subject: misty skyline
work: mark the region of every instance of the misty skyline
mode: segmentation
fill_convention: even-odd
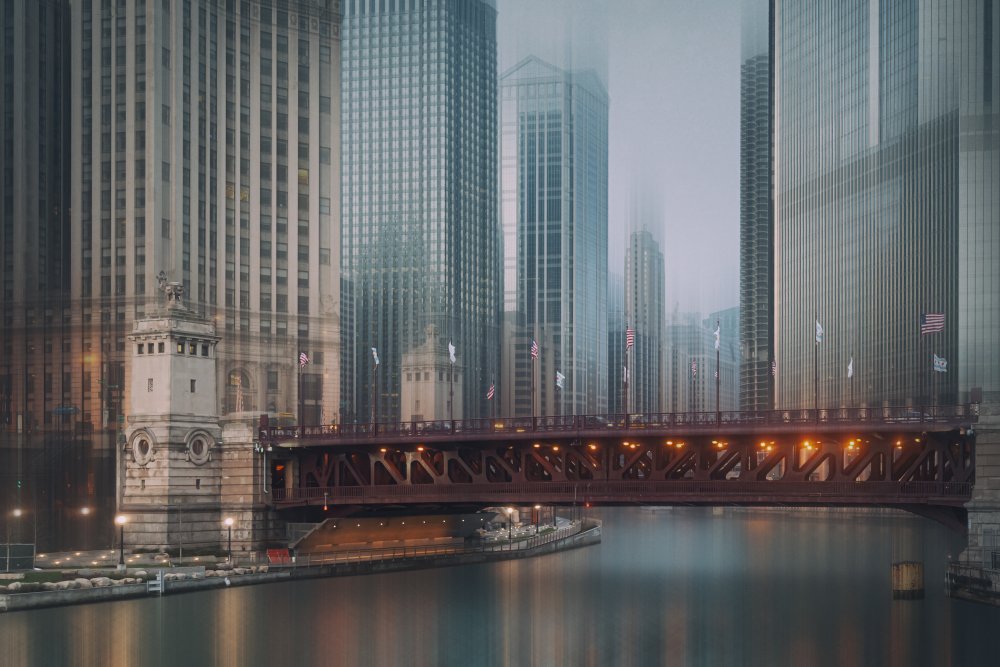
[[[604,0],[498,0],[498,58],[501,74],[531,54],[560,67],[595,70],[609,91],[609,272],[623,272],[626,241],[631,229],[647,227],[659,242],[665,258],[666,310],[709,312],[739,305],[739,124],[741,11],[736,0],[631,0],[614,3]],[[634,220],[633,210],[641,211],[643,220]]]

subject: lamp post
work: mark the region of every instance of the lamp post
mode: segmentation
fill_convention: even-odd
[[[506,509],[508,516],[508,538],[509,546],[512,545],[512,518],[513,508],[509,507]]]
[[[540,515],[541,505],[537,503],[534,507],[533,524],[534,522],[534,532],[537,537],[538,531],[538,525],[540,521]]]
[[[228,531],[227,546],[227,558],[229,563],[232,564],[232,552],[231,548],[232,528],[234,521],[232,517],[227,517],[224,521],[224,525],[226,526]]]
[[[124,570],[125,566],[124,555],[124,526],[127,521],[127,516],[120,514],[115,517],[115,523],[120,527],[120,548],[118,568],[120,570]]]
[[[6,535],[6,564],[5,571],[9,573],[11,566],[11,529],[9,518],[6,522],[7,526]],[[16,508],[12,511],[12,515],[16,520],[20,518],[22,511],[20,508]]]

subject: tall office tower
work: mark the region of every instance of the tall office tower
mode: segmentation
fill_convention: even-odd
[[[344,331],[343,359],[345,382],[353,383],[354,395],[345,402],[345,421],[447,419],[449,406],[416,412],[400,405],[401,384],[408,381],[402,371],[403,357],[430,344],[446,362],[450,340],[456,348],[456,364],[425,382],[449,382],[447,375],[458,374],[462,391],[455,395],[454,416],[472,418],[489,414],[486,391],[499,366],[499,335],[501,316],[501,236],[497,219],[497,144],[496,11],[492,0],[348,0],[344,6],[343,76],[343,267],[355,308],[352,331]],[[371,349],[376,347],[380,363],[376,369]]]
[[[64,0],[6,0],[0,7],[0,504],[4,509],[0,524],[13,532],[15,541],[30,541],[33,536],[8,525],[13,509],[21,509],[28,527],[36,526],[46,543],[50,521],[36,512],[52,504],[47,494],[57,473],[69,484],[66,493],[70,501],[84,481],[71,468],[82,468],[72,446],[72,374],[75,367],[66,347],[73,338],[69,323],[70,262],[69,247],[69,171],[70,165],[69,106],[69,3]],[[72,465],[65,467],[64,452],[72,451]],[[43,472],[53,472],[47,480]]]
[[[742,410],[764,410],[773,408],[773,378],[772,374],[774,297],[773,292],[772,117],[773,92],[770,47],[770,9],[773,5],[772,0],[743,0],[740,125],[741,139],[740,164],[740,320],[739,337],[741,350],[740,381],[740,404]]]
[[[1000,290],[1000,124],[997,3],[979,0],[919,3],[902,0],[854,0],[826,6],[805,0],[776,0],[774,9],[775,311],[778,407],[953,403],[967,401],[977,387],[990,392],[1000,390]],[[947,361],[947,372],[934,372],[934,357]],[[816,321],[823,327],[822,342],[816,343]],[[847,380],[847,366],[853,357],[853,379]]]
[[[629,368],[628,397],[628,411],[638,413],[660,413],[664,408],[664,397],[662,385],[665,324],[665,287],[664,258],[657,242],[648,230],[642,229],[631,234],[629,247],[626,252],[625,279],[625,315],[626,325],[635,331],[635,345],[626,356],[626,364]],[[612,336],[619,338],[624,347],[624,332],[614,332]]]
[[[608,296],[607,319],[608,341],[607,348],[608,370],[608,384],[607,388],[608,404],[607,410],[609,414],[620,414],[624,412],[625,347],[623,336],[626,329],[625,308],[625,283],[623,275],[618,273],[609,273],[608,280]]]
[[[505,234],[516,225],[517,259],[517,307],[521,324],[513,386],[507,388],[519,398],[514,411],[519,415],[583,414],[604,413],[607,408],[607,371],[608,95],[593,71],[567,72],[530,56],[504,74],[501,81],[502,205]],[[528,351],[532,339],[538,343],[541,352],[534,363]],[[557,373],[563,377],[561,389],[557,387]]]
[[[185,306],[213,321],[221,340],[217,349],[221,414],[275,412],[311,423],[335,419],[338,402],[339,357],[340,21],[338,0],[241,1],[191,0],[168,2],[79,0],[73,3],[73,138],[77,148],[72,171],[74,323],[82,329],[71,350],[79,365],[81,419],[99,429],[116,429],[121,422],[122,388],[126,386],[126,338],[134,320],[156,312],[164,299],[160,286],[168,281],[183,285]],[[309,364],[299,367],[299,352],[307,353]]]

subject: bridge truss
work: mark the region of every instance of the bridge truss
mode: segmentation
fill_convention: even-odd
[[[637,504],[882,505],[909,508],[960,508],[971,496],[975,465],[973,416],[963,408],[928,408],[914,416],[911,410],[881,410],[877,413],[836,411],[781,413],[736,413],[700,415],[581,417],[381,425],[361,431],[322,427],[272,429],[263,424],[258,435],[278,459],[291,462],[294,477],[286,487],[271,490],[278,509],[322,505],[570,503]]]

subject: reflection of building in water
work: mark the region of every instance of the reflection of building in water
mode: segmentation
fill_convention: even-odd
[[[461,359],[463,350],[456,350],[456,364],[450,362],[448,352],[448,337],[439,334],[435,325],[428,325],[425,330],[426,338],[422,345],[402,354],[400,402],[400,421],[463,419],[461,396],[464,384],[464,369]],[[455,400],[454,412],[450,412],[450,397],[453,393]]]

